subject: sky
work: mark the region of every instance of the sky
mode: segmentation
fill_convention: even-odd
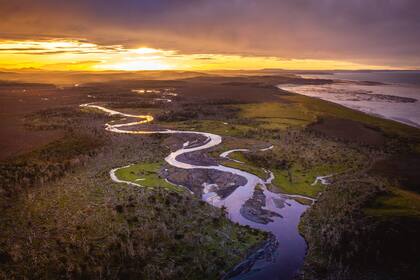
[[[51,70],[168,70],[257,69],[268,68],[303,69],[420,69],[420,1],[414,0],[189,0],[31,0],[0,1],[0,69],[37,68]]]

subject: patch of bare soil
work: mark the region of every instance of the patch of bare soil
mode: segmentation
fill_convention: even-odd
[[[370,127],[358,122],[346,119],[330,118],[323,118],[317,122],[308,126],[308,130],[318,133],[331,138],[336,139],[347,142],[356,142],[362,144],[366,144],[372,146],[376,146],[380,147],[384,145],[386,138],[384,134],[380,131],[374,128]]]
[[[277,213],[264,209],[262,208],[266,206],[266,201],[265,196],[262,189],[256,188],[254,191],[253,196],[243,204],[240,210],[241,214],[247,219],[257,223],[263,224],[267,224],[273,221],[271,217],[281,217],[281,215]]]

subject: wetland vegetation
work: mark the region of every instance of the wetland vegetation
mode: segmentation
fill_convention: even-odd
[[[1,187],[0,278],[10,279],[31,278],[97,278],[216,279],[226,273],[255,248],[269,238],[270,234],[232,223],[222,208],[215,208],[201,201],[202,194],[201,177],[214,175],[174,174],[187,183],[178,188],[165,180],[165,169],[172,169],[161,160],[170,152],[180,147],[187,141],[199,143],[200,139],[170,135],[116,135],[103,130],[103,124],[110,121],[121,122],[118,118],[108,117],[98,111],[79,109],[78,104],[94,101],[128,113],[153,114],[156,121],[145,125],[145,129],[172,128],[213,133],[224,136],[223,143],[191,158],[199,162],[214,162],[246,171],[262,178],[270,177],[265,169],[273,172],[274,178],[269,187],[271,191],[294,195],[304,195],[318,200],[304,214],[298,229],[308,242],[308,252],[299,278],[306,279],[373,279],[414,279],[418,273],[419,245],[417,237],[420,228],[419,183],[416,167],[419,159],[420,133],[418,129],[374,117],[323,101],[278,90],[275,86],[293,78],[278,76],[251,76],[246,79],[242,77],[207,77],[173,81],[113,81],[63,89],[74,101],[54,101],[50,108],[37,108],[30,112],[25,111],[22,120],[26,129],[46,133],[59,130],[64,132],[62,138],[1,161],[0,170]],[[173,102],[154,102],[160,96],[140,94],[131,89],[147,88],[158,89],[172,87],[177,94]],[[145,188],[115,183],[109,179],[109,169],[130,165],[116,171],[120,179],[137,183]],[[229,159],[218,156],[223,152],[239,148],[250,150],[231,153]],[[330,175],[327,186],[316,182],[316,177]],[[125,94],[119,95],[114,92],[116,87]],[[342,130],[342,126],[351,126],[352,130]],[[190,188],[194,194],[185,191],[184,187]],[[16,85],[7,84],[8,91]],[[213,97],[205,92],[216,92]],[[260,151],[272,145],[272,149]]]

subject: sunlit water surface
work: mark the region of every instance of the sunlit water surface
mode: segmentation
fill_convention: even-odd
[[[303,75],[304,78],[314,79],[318,78],[323,79],[332,79],[341,81],[337,83],[318,85],[303,85],[287,84],[279,85],[279,88],[300,94],[318,98],[332,102],[373,115],[392,120],[416,127],[420,127],[420,72],[411,71],[413,72],[399,72],[335,73],[331,75]],[[365,81],[384,83],[367,85]]]
[[[165,159],[167,163],[175,167],[185,169],[213,169],[238,175],[246,178],[247,183],[237,188],[225,198],[221,198],[215,193],[207,192],[202,198],[212,206],[226,208],[229,219],[242,225],[248,225],[253,228],[259,229],[273,233],[277,240],[277,246],[269,247],[273,250],[260,254],[251,263],[246,270],[232,278],[237,279],[279,279],[283,280],[292,279],[302,265],[306,250],[306,242],[299,233],[297,227],[301,216],[308,206],[303,205],[295,201],[293,197],[305,198],[314,201],[312,198],[298,195],[288,195],[270,192],[266,187],[274,178],[273,174],[268,171],[270,175],[268,179],[262,179],[255,175],[241,170],[220,165],[208,166],[202,166],[177,160],[183,154],[206,149],[219,145],[222,141],[222,137],[211,133],[192,131],[164,130],[149,131],[137,130],[125,130],[126,127],[134,126],[152,121],[153,117],[149,115],[137,115],[126,114],[91,103],[80,106],[101,110],[110,115],[118,115],[136,120],[121,124],[106,124],[105,129],[111,132],[125,134],[200,134],[207,139],[201,145],[194,147],[188,147],[188,142],[184,143],[183,147],[169,154]],[[262,208],[279,214],[266,224],[257,223],[247,219],[240,212],[241,208],[245,202],[251,198],[257,185],[261,187],[265,196],[265,206]],[[111,179],[118,183],[125,183],[135,186],[140,186],[141,182],[136,183],[120,180],[116,175],[116,171],[123,167],[111,169],[110,174]],[[221,157],[226,157],[232,150],[221,154]],[[271,146],[261,150],[267,150],[273,148]],[[202,188],[207,189],[206,182]],[[250,264],[247,258],[244,262]]]

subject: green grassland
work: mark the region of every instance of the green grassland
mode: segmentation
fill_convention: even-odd
[[[313,186],[311,184],[319,174],[328,174],[326,173],[320,173],[332,169],[324,168],[322,171],[319,167],[312,170],[303,172],[298,168],[294,167],[288,170],[271,169],[274,175],[274,179],[271,188],[276,191],[279,191],[286,194],[297,194],[312,197],[316,197],[325,187],[319,183]],[[224,162],[223,165],[242,170],[253,174],[263,179],[267,179],[268,175],[262,168],[255,165],[247,160],[237,152],[231,154],[231,158],[242,161],[244,163],[240,163],[231,161]]]
[[[350,143],[345,146],[339,145],[329,148],[315,146],[311,148],[326,152],[328,156],[317,163],[303,166],[304,160],[294,160],[289,170],[274,170],[275,177],[274,184],[283,192],[304,194],[310,196],[316,196],[319,191],[323,192],[317,203],[307,211],[299,227],[309,244],[309,249],[304,268],[308,279],[362,279],[373,277],[384,279],[390,275],[396,279],[415,279],[416,271],[415,257],[407,258],[408,255],[418,256],[418,244],[416,236],[420,227],[420,196],[413,190],[403,185],[373,177],[365,173],[369,168],[370,163],[398,152],[402,146],[406,152],[418,153],[420,130],[392,121],[382,119],[351,110],[325,101],[298,95],[283,96],[292,103],[271,105],[263,104],[255,104],[239,105],[244,109],[240,112],[244,118],[255,117],[264,122],[264,128],[280,129],[279,135],[291,128],[302,129],[313,121],[326,116],[357,121],[377,129],[389,138],[385,141],[396,141],[396,149],[385,149],[381,147],[365,148]],[[316,175],[339,174],[333,178],[337,181],[326,188],[320,185],[310,186]],[[282,157],[293,155],[296,151],[284,149],[280,153],[274,149],[275,153]],[[322,146],[330,146],[328,139],[320,139]],[[298,153],[307,157],[307,151],[301,149]],[[372,275],[365,270],[375,271],[377,275]],[[349,148],[345,154],[337,151]],[[295,122],[298,118],[302,123]],[[328,157],[338,152],[336,156]],[[289,177],[293,177],[292,184]]]
[[[418,129],[393,121],[380,118],[363,113],[326,101],[315,98],[294,94],[280,97],[289,102],[247,104],[235,105],[241,109],[240,116],[244,118],[258,120],[264,123],[261,127],[266,128],[278,128],[283,129],[293,127],[303,127],[315,121],[320,117],[330,116],[330,117],[347,119],[356,121],[381,128],[384,132],[396,135],[420,138],[420,132]]]
[[[163,163],[159,162],[160,163],[144,163],[134,164],[127,167],[121,168],[116,171],[116,175],[118,179],[135,183],[145,187],[152,188],[156,188],[161,187],[170,190],[179,191],[183,190],[181,188],[169,183],[163,179],[159,176],[158,172],[161,167]]]
[[[194,120],[191,121],[186,121],[173,123],[163,122],[157,122],[161,125],[179,130],[191,130],[195,131],[208,132],[218,134],[224,136],[229,136],[236,137],[241,136],[253,127],[246,125],[238,125],[216,120],[199,120],[201,121]]]
[[[222,165],[238,169],[255,175],[263,179],[266,179],[268,176],[269,175],[260,168],[250,164],[244,163],[244,164],[236,162],[231,161],[227,161],[222,163],[224,164]]]
[[[399,188],[393,187],[387,194],[377,197],[365,210],[366,214],[373,216],[382,218],[391,217],[399,217],[404,216],[420,218],[420,195],[416,193]]]
[[[260,128],[273,129],[283,129],[291,127],[302,127],[315,121],[316,121],[316,114],[306,108],[303,103],[261,103],[257,104],[249,104],[239,105],[241,112],[241,116],[244,118],[256,120],[263,122]]]
[[[313,115],[320,116],[330,116],[336,118],[342,118],[356,121],[381,128],[384,132],[396,135],[420,138],[420,130],[412,127],[395,121],[384,119],[353,110],[333,103],[316,98],[315,98],[294,94],[284,98],[292,102],[299,104],[294,106],[297,110],[297,106],[302,106]]]
[[[325,187],[319,182],[313,186],[312,184],[317,176],[324,176],[332,174],[337,174],[344,171],[343,169],[343,165],[334,166],[328,165],[320,165],[310,169],[305,169],[297,164],[286,170],[284,169],[270,169],[274,175],[274,179],[272,183],[273,187],[279,191],[286,194],[296,194],[303,195],[315,198]],[[242,152],[234,152],[228,157],[243,162],[241,163],[230,161],[223,162],[224,165],[242,170],[253,174],[265,179],[268,175],[261,166],[256,165],[247,159]]]
[[[313,186],[312,184],[317,176],[320,174],[332,174],[330,173],[325,173],[325,170],[332,170],[327,168],[321,171],[322,170],[318,168],[308,171],[302,171],[296,167],[291,167],[290,171],[282,170],[276,170],[273,172],[275,177],[273,183],[281,192],[289,194],[298,194],[316,198],[319,193],[324,190],[324,186],[319,182]]]

